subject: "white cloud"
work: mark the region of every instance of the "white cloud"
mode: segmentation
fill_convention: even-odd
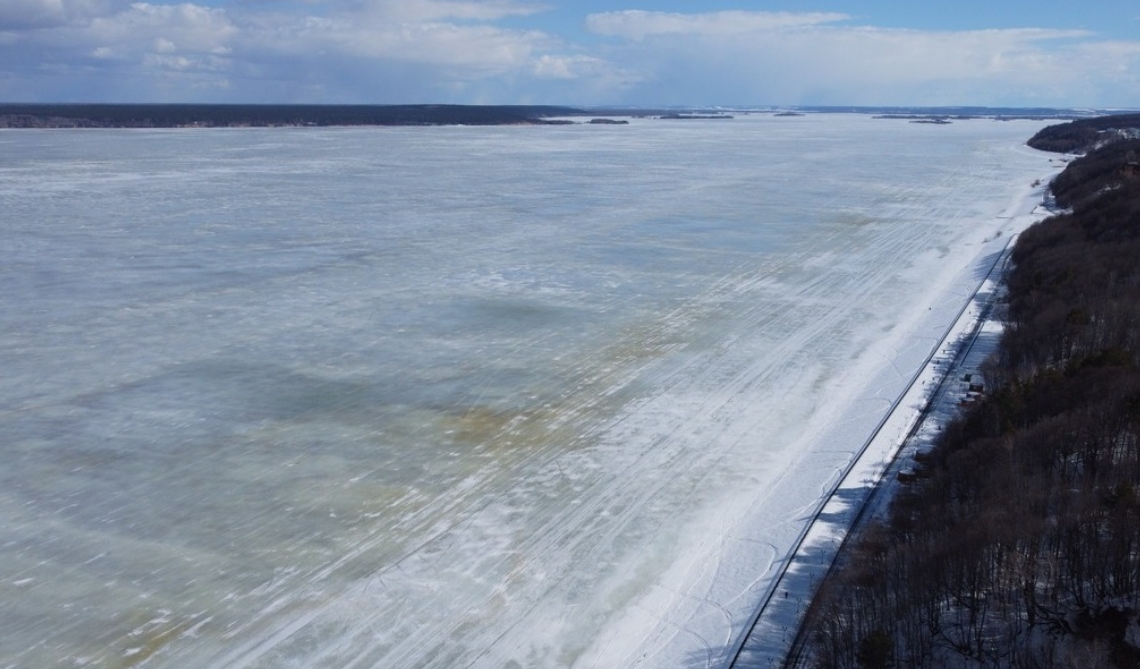
[[[213,76],[221,87],[232,84],[232,77],[265,78],[277,99],[294,99],[296,89],[313,86],[303,79],[320,80],[323,94],[340,97],[371,96],[386,89],[386,77],[419,78],[425,86],[453,92],[467,83],[490,77],[540,78],[547,75],[534,65],[556,42],[539,31],[510,30],[493,25],[493,20],[539,12],[539,5],[508,1],[421,0],[379,1],[335,0],[311,3],[312,12],[306,15],[286,12],[271,4],[238,5],[227,9],[207,7],[193,3],[167,4],[152,2],[119,3],[110,10],[78,20],[65,20],[48,30],[25,28],[11,32],[10,51],[29,63],[25,68],[92,76],[102,71],[108,77],[131,76],[142,91],[149,74],[160,78],[169,93],[171,77],[194,73],[196,87]],[[9,0],[45,6],[81,0]],[[0,71],[5,70],[6,52],[0,52]],[[32,16],[31,10],[25,7],[21,15]],[[151,99],[145,92],[135,99]]]
[[[153,52],[158,53],[174,53],[177,49],[176,45],[172,42],[164,38],[155,38],[153,42]]]
[[[539,35],[526,35],[489,26],[466,26],[443,23],[404,24],[397,30],[364,30],[343,41],[356,54],[373,58],[398,60],[478,70],[497,70],[521,67],[528,63],[535,48],[544,39]]]
[[[114,13],[77,22],[48,32],[40,31],[26,37],[25,44],[33,44],[42,54],[43,62],[60,71],[78,70],[92,76],[102,72],[114,77],[129,76],[144,79],[149,73],[158,76],[196,71],[219,77],[229,66],[230,42],[239,38],[240,31],[222,10],[187,3],[176,5],[158,5],[138,1]]]
[[[121,0],[1,0],[0,5],[0,30],[19,30],[47,28],[114,12],[116,8],[124,6],[125,2]]]
[[[234,0],[223,8],[161,0],[0,0],[0,99],[91,99],[92,93],[128,100],[191,99],[197,89],[228,90],[234,101],[398,102],[553,102],[573,104],[1011,104],[1135,106],[1140,85],[1140,42],[1104,41],[1085,31],[1040,30],[922,31],[859,26],[845,14],[731,11],[691,14],[618,10],[587,16],[586,28],[607,39],[579,46],[549,33],[515,27],[545,9],[540,0]]]
[[[482,23],[470,24],[438,21],[396,22],[381,20],[371,15],[342,15],[330,17],[309,17],[302,21],[282,19],[247,27],[249,35],[242,43],[246,53],[261,54],[261,59],[283,56],[294,58],[307,58],[315,54],[325,57],[357,58],[379,63],[386,62],[418,64],[485,74],[526,68],[539,50],[550,44],[552,39],[540,32],[513,31]]]
[[[923,31],[848,25],[842,16],[821,14],[717,13],[686,15],[645,12],[620,12],[592,15],[586,25],[599,34],[625,38],[609,48],[610,59],[635,64],[644,83],[629,90],[628,97],[655,97],[655,102],[688,103],[694,102],[811,104],[1095,104],[1107,95],[1136,98],[1134,93],[1121,94],[1113,88],[1124,74],[1140,70],[1135,49],[1140,43],[1116,44],[1098,41],[1089,32],[1029,29],[963,31]]]
[[[362,3],[354,3],[346,8],[350,14],[376,17],[385,21],[408,22],[427,22],[447,20],[476,21],[493,21],[512,16],[531,15],[544,10],[543,5],[497,0],[482,1],[472,0],[373,0]]]
[[[848,19],[848,15],[836,13],[806,13],[727,11],[699,14],[684,14],[630,10],[589,15],[586,20],[587,29],[597,34],[640,40],[651,35],[686,35],[717,36],[734,35],[824,24]]]
[[[583,55],[558,55],[544,54],[533,61],[533,71],[536,76],[543,79],[573,80],[588,77],[594,77],[605,76],[611,67],[604,61],[595,57]]]

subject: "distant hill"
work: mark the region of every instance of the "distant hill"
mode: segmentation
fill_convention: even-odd
[[[1140,138],[1140,114],[1125,114],[1075,120],[1067,123],[1046,127],[1028,141],[1028,145],[1039,150],[1063,153],[1084,153],[1117,139]]]
[[[120,128],[333,126],[490,125],[529,124],[552,123],[546,119],[557,116],[577,116],[586,113],[576,108],[551,106],[391,105],[265,105],[161,104],[0,104],[0,127],[15,128],[107,127]]]

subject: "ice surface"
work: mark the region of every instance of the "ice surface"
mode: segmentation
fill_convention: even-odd
[[[1014,223],[1002,216],[1012,195],[1056,168],[1022,144],[1042,123],[975,121],[936,126],[840,115],[675,123],[637,119],[628,126],[201,131],[0,132],[0,305],[0,667],[86,666],[211,667],[716,667],[817,504],[973,291],[961,273]]]
[[[813,521],[801,529],[802,542],[780,562],[780,575],[766,587],[767,597],[755,611],[756,621],[737,641],[740,651],[731,662],[731,669],[764,669],[782,664],[790,653],[796,653],[796,666],[810,666],[810,658],[803,656],[810,631],[796,636],[817,585],[827,576],[843,543],[865,523],[886,513],[897,486],[892,482],[915,467],[915,454],[932,448],[944,426],[960,413],[960,402],[971,399],[970,380],[977,383],[985,361],[996,349],[1002,330],[1000,301],[1005,289],[999,283],[1017,234],[1003,234],[982,242],[982,254],[960,273],[948,290],[976,288],[975,294],[963,304],[958,316],[944,332],[940,344],[930,351],[924,365],[912,376],[907,387],[866,440],[863,452],[848,464],[848,470],[831,495],[819,500]],[[1011,231],[1020,231],[1050,214],[1043,205],[1048,184],[1043,180],[1026,187],[1002,213]],[[882,368],[866,387],[890,386],[891,370]],[[928,317],[941,319],[930,310]]]

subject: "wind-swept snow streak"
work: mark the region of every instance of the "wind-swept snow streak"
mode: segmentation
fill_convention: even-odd
[[[1011,222],[999,216],[1011,193],[1048,170],[1048,159],[1020,146],[1041,124],[985,121],[928,126],[841,115],[667,124],[637,119],[628,126],[50,134],[6,134],[0,196],[8,215],[0,285],[14,307],[0,334],[0,584],[10,605],[0,611],[0,664],[18,666],[443,668],[719,666],[815,510],[972,292],[959,276]]]

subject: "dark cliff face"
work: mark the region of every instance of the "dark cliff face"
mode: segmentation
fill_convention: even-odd
[[[574,108],[547,106],[389,105],[267,105],[145,104],[0,104],[0,127],[42,128],[51,127],[106,127],[131,128],[188,127],[362,126],[389,125],[496,125],[542,123],[547,117],[580,115],[581,111]]]

